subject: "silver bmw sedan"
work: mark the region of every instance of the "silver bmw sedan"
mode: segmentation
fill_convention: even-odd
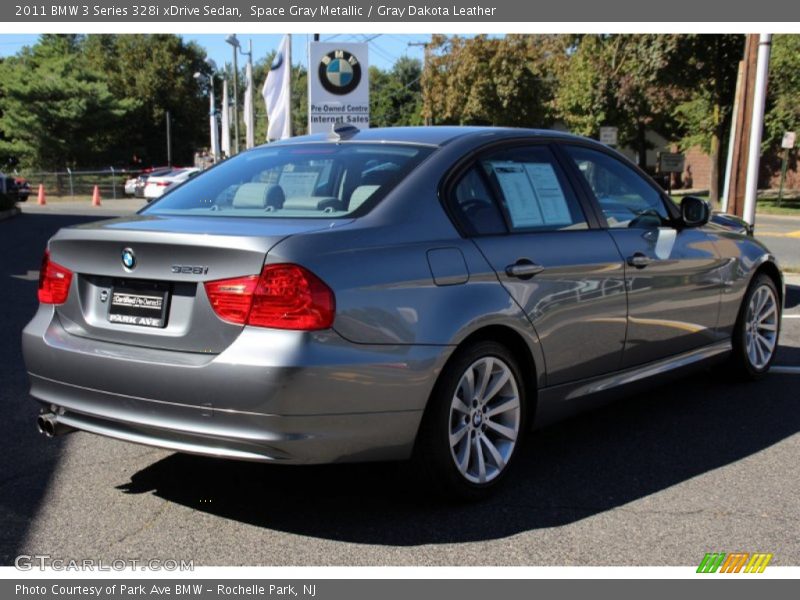
[[[588,139],[549,131],[491,128],[433,127],[359,130],[339,125],[330,134],[301,137],[245,151],[175,188],[135,215],[61,229],[49,242],[39,275],[39,310],[24,331],[22,342],[33,398],[40,404],[39,429],[50,436],[77,430],[178,451],[238,459],[297,464],[414,459],[439,491],[461,498],[482,497],[504,479],[525,432],[652,382],[716,363],[726,363],[738,377],[758,378],[768,371],[776,351],[784,290],[778,262],[762,243],[725,221],[715,222],[705,201],[689,196],[676,206],[649,177],[615,151]]]

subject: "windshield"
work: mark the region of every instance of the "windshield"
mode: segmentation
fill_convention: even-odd
[[[141,214],[256,217],[326,218],[348,216],[358,209],[367,210],[376,204],[434,149],[427,147],[401,145],[358,143],[321,143],[259,148],[236,156],[189,180],[143,210]]]

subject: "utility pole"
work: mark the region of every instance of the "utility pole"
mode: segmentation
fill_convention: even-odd
[[[422,78],[422,82],[428,84],[430,83],[426,81],[429,67],[431,42],[410,42],[406,45],[410,47],[416,46],[417,47],[422,46],[424,50],[424,54]],[[424,125],[428,126],[433,125],[433,115],[426,112]],[[422,86],[423,94],[423,106],[424,108],[425,91],[425,85]]]
[[[758,41],[757,64],[754,88],[754,95],[747,169],[747,180],[745,194],[744,211],[743,217],[751,226],[755,224],[755,218],[762,137],[767,90],[769,64],[771,49],[772,34],[761,34]]]
[[[233,154],[239,154],[239,124],[238,101],[238,51],[240,48],[240,43],[235,34],[230,34],[225,41],[233,47],[233,108],[234,130],[234,141]]]
[[[170,112],[168,109],[166,112],[166,129],[167,151],[167,162],[168,166],[172,167],[172,154],[171,131],[171,117]]]
[[[730,179],[730,186],[727,207],[727,211],[743,218],[744,212],[744,204],[748,158],[748,151],[750,144],[750,125],[753,115],[753,103],[755,87],[755,77],[757,58],[758,40],[759,36],[755,34],[746,36],[744,56],[742,63],[742,83],[739,89],[739,95],[735,102],[738,107],[735,122],[732,127],[734,139],[731,161],[733,172]]]

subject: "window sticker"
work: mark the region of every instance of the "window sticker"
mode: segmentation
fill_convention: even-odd
[[[571,225],[572,219],[567,204],[567,200],[557,178],[554,168],[550,163],[520,163],[509,161],[494,161],[489,164],[495,175],[505,198],[510,217],[514,228],[522,228]]]

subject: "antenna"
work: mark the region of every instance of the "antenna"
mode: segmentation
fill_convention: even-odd
[[[350,139],[357,134],[361,130],[353,125],[342,123],[334,123],[327,137],[328,141],[337,142]]]

